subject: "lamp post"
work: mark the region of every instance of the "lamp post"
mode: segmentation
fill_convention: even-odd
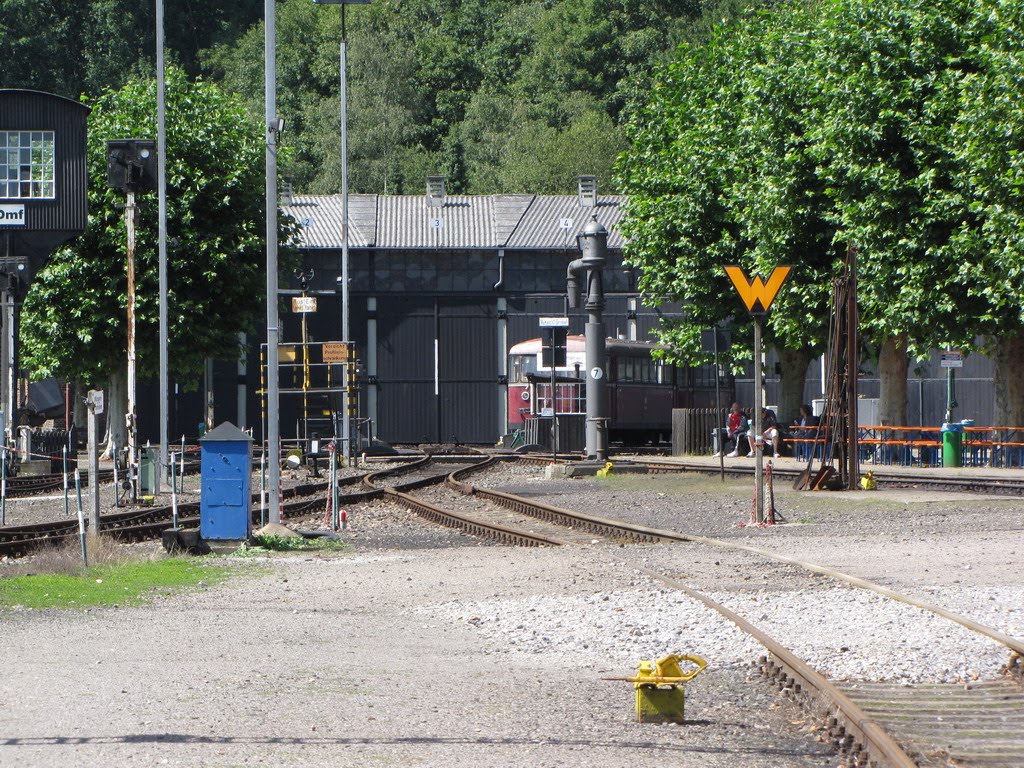
[[[341,163],[342,229],[342,258],[341,273],[338,279],[341,288],[342,318],[342,334],[344,342],[351,345],[350,330],[349,269],[349,212],[347,116],[347,49],[345,15],[345,7],[349,4],[369,4],[370,0],[312,0],[317,4],[336,4],[341,6],[341,36],[339,56],[340,86],[340,129]],[[343,391],[342,448],[345,464],[350,463],[352,455],[350,411],[350,380],[348,366],[352,364],[349,360],[344,367],[345,385]]]

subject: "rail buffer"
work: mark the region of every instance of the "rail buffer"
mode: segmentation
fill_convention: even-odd
[[[657,661],[641,660],[637,675],[629,678],[606,678],[614,680],[622,680],[634,683],[635,693],[635,707],[638,722],[668,723],[685,723],[684,709],[685,697],[683,686],[699,674],[707,665],[706,660],[694,655],[669,655]],[[679,662],[690,662],[695,666],[683,672]]]

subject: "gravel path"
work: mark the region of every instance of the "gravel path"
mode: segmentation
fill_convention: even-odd
[[[329,559],[306,557],[261,561],[253,574],[194,593],[156,598],[148,607],[74,613],[20,612],[4,617],[0,695],[7,704],[0,714],[0,765],[253,765],[648,766],[836,766],[836,759],[806,733],[798,712],[775,697],[759,679],[748,681],[749,669],[716,662],[688,686],[687,727],[634,724],[631,686],[600,678],[632,674],[638,658],[622,654],[510,651],[509,637],[482,635],[479,623],[450,613],[456,601],[504,606],[518,600],[592,601],[594,592],[644,581],[628,568],[582,548],[537,550],[471,547],[353,555]],[[565,638],[591,632],[590,624],[566,625]],[[651,651],[700,651],[696,637],[693,646],[662,648],[649,640]]]
[[[19,611],[0,615],[4,677],[0,682],[0,765],[290,765],[703,766],[836,766],[838,759],[819,743],[800,713],[770,691],[748,666],[763,651],[713,612],[648,577],[649,570],[681,578],[750,618],[830,674],[843,679],[961,681],[995,676],[1007,653],[923,612],[747,552],[691,544],[622,546],[587,542],[562,548],[509,550],[425,523],[403,507],[383,501],[353,506],[343,536],[355,549],[351,555],[231,559],[242,575],[220,586],[155,598],[148,606],[83,612]],[[567,507],[663,528],[739,541],[821,563],[910,592],[1024,637],[1024,513],[1021,501],[958,496],[914,502],[912,493],[845,494],[777,492],[777,506],[791,523],[766,530],[736,527],[750,515],[750,483],[669,476],[635,476],[547,481],[540,468],[505,464],[471,481]],[[600,679],[633,674],[639,659],[690,652],[707,658],[710,667],[687,686],[687,727],[634,724],[630,684]]]

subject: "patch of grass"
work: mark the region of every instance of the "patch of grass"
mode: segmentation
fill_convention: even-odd
[[[147,593],[156,589],[177,588],[221,581],[230,573],[230,569],[194,559],[174,558],[157,559],[106,564],[81,569],[78,573],[31,574],[0,580],[0,609],[21,606],[31,608],[82,608],[94,606],[133,605],[141,603]]]
[[[61,545],[45,547],[27,557],[15,559],[0,566],[0,577],[45,574],[80,574],[83,570],[80,541],[75,537]],[[133,556],[130,549],[103,535],[89,534],[87,538],[88,561],[92,565],[114,565],[140,559],[137,555]]]
[[[243,546],[243,550],[251,551],[256,550],[283,552],[299,551],[338,552],[350,551],[351,547],[343,541],[324,537],[315,538],[295,537],[288,537],[269,535],[258,535],[253,537],[252,542]]]

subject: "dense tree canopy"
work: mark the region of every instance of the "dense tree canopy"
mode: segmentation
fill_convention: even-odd
[[[605,192],[613,191],[611,170],[615,155],[625,146],[620,116],[628,103],[643,96],[654,66],[669,57],[679,39],[703,39],[712,25],[761,0],[460,0],[375,0],[372,4],[347,7],[350,185],[357,193],[419,191],[427,174],[445,173],[454,192],[571,192],[578,174],[598,174]],[[96,98],[104,89],[121,87],[129,77],[153,74],[155,27],[154,4],[114,0],[5,0],[0,5],[0,87],[36,88],[67,96]],[[277,0],[278,104],[290,128],[283,138],[293,150],[290,164],[281,171],[298,192],[331,193],[340,189],[338,46],[341,38],[341,6],[318,5],[309,0]],[[252,114],[263,115],[263,3],[258,0],[228,0],[211,4],[188,0],[164,0],[168,59],[192,75],[203,74],[244,98]]]
[[[979,336],[995,355],[1003,394],[1024,377],[1024,309],[1018,288],[1023,272],[1024,121],[1017,99],[1024,83],[1024,12],[1014,0],[687,0],[458,0],[377,0],[347,9],[351,189],[361,192],[415,192],[428,174],[445,173],[452,192],[569,192],[578,173],[598,174],[602,190],[630,193],[628,257],[644,270],[641,285],[652,296],[687,303],[688,320],[664,331],[678,358],[697,357],[696,331],[737,313],[737,300],[720,267],[733,262],[756,274],[784,262],[798,267],[766,325],[767,339],[799,370],[801,359],[821,350],[827,333],[828,293],[848,246],[859,249],[861,323],[870,350],[898,361],[946,344],[968,347]],[[36,88],[95,101],[99,130],[121,125],[151,134],[152,104],[133,108],[105,103],[98,95],[153,73],[153,6],[118,0],[6,0],[0,7],[0,86]],[[342,37],[341,9],[304,0],[278,0],[278,108],[289,124],[284,139],[291,152],[283,174],[299,192],[329,193],[340,189],[338,44]],[[247,132],[246,152],[259,152],[263,106],[262,2],[252,0],[199,5],[195,0],[166,0],[168,54],[191,76],[202,72],[242,99],[249,117],[232,101],[233,121]],[[39,291],[80,279],[114,291],[108,306],[71,306],[54,294],[43,295],[87,317],[116,314],[117,277],[109,258],[78,264],[64,253],[55,259]],[[77,359],[84,341],[57,329],[39,302],[33,332],[45,349],[34,362],[55,371],[57,358]],[[110,200],[97,198],[83,252],[117,254]],[[998,405],[1004,420],[1024,423],[1024,383]],[[111,328],[84,330],[106,350],[121,346]],[[246,235],[218,252],[248,254]],[[123,108],[134,122],[119,123],[108,117]],[[737,360],[749,355],[748,339],[739,338]],[[204,355],[225,341],[210,338],[201,343]],[[188,85],[179,72],[167,95]],[[263,161],[254,155],[248,172],[259,171]]]
[[[986,0],[968,5],[956,0],[809,0],[773,6],[688,47],[656,79],[649,102],[629,120],[630,147],[620,165],[621,185],[630,195],[628,258],[643,268],[642,286],[655,295],[686,304],[691,317],[665,332],[683,359],[698,355],[695,332],[736,312],[736,298],[721,271],[730,262],[762,274],[775,263],[800,265],[769,321],[769,337],[781,350],[818,349],[821,343],[826,292],[848,246],[859,250],[861,330],[870,346],[904,362],[893,378],[906,382],[906,353],[918,357],[946,343],[970,349],[976,337],[988,335],[1007,363],[1021,354],[1004,349],[1007,340],[1021,346],[1021,296],[1012,288],[1020,280],[1020,151],[1024,129],[1015,98],[1024,75],[1019,10],[1013,2]],[[1014,424],[1024,416],[1024,392],[1006,399],[1001,410]],[[902,418],[902,389],[892,393],[896,418]],[[1014,375],[1002,373],[1004,393]]]
[[[633,0],[563,0],[551,4],[518,0],[479,0],[453,3],[436,0],[381,0],[347,10],[350,166],[350,188],[360,192],[419,192],[427,174],[445,174],[452,192],[571,192],[578,174],[598,174],[606,191],[612,191],[611,168],[624,143],[620,120],[624,105],[640,93],[656,63],[667,57],[676,41],[701,18],[701,13],[730,13],[731,3],[637,2]],[[283,0],[277,13],[279,106],[293,127],[286,139],[296,150],[294,163],[285,171],[299,191],[334,192],[340,187],[338,46],[341,36],[339,8],[318,7],[306,0]],[[212,75],[249,99],[252,111],[261,111],[263,30],[257,24],[236,43],[219,45],[203,55]]]
[[[133,75],[151,72],[155,53],[155,3],[127,0],[3,0],[0,9],[0,87],[43,90],[76,99],[83,95],[96,99],[103,90],[120,88]],[[170,58],[192,74],[199,73],[198,55],[201,50],[233,39],[263,16],[262,0],[236,0],[214,3],[197,0],[165,0],[165,36]]]
[[[805,87],[804,61],[795,53],[810,47],[803,11],[797,6],[786,13],[751,17],[735,28],[720,28],[708,41],[685,46],[654,86],[649,103],[632,116],[627,127],[632,145],[620,164],[620,181],[630,200],[624,232],[630,240],[626,251],[630,262],[642,268],[641,289],[652,295],[685,302],[686,316],[660,330],[677,359],[690,362],[701,359],[700,330],[731,318],[737,311],[737,295],[722,267],[739,263],[750,274],[768,274],[777,263],[796,266],[786,291],[780,294],[766,325],[766,341],[797,356],[786,373],[792,380],[792,402],[781,403],[787,412],[798,407],[808,358],[823,347],[828,319],[828,293],[835,254],[829,204],[808,149],[806,120],[811,94]],[[733,353],[737,360],[750,359],[750,323],[739,323]]]

